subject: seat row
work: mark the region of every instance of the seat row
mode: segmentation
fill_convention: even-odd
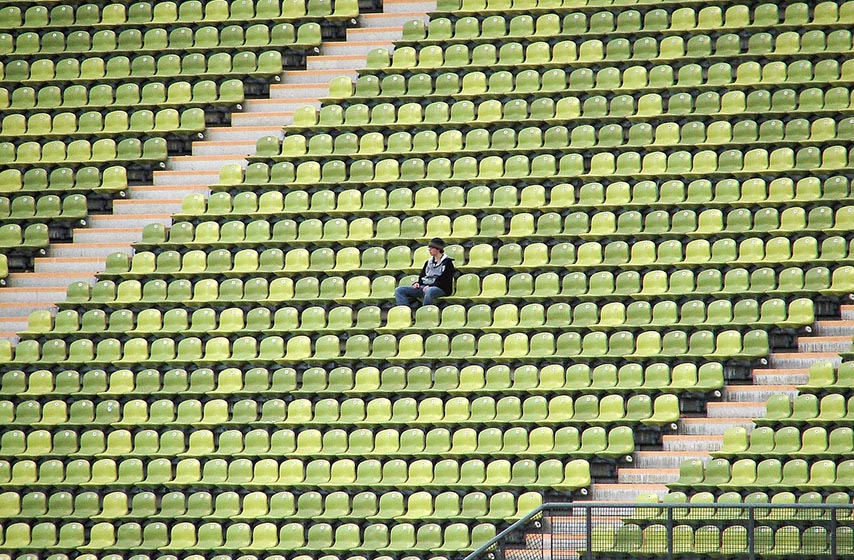
[[[732,490],[744,492],[756,490],[783,490],[814,491],[825,493],[838,490],[845,491],[850,489],[854,475],[854,460],[843,460],[838,463],[829,459],[823,459],[810,463],[803,459],[790,459],[783,455],[781,458],[770,458],[762,460],[745,458],[732,461],[725,459],[714,459],[705,465],[700,460],[689,460],[682,463],[678,482],[668,484],[669,488],[682,489],[697,489],[713,491]]]
[[[435,463],[427,459],[417,459],[408,463],[401,459],[380,460],[368,459],[357,462],[351,459],[328,460],[272,459],[248,460],[211,459],[202,464],[197,458],[181,459],[175,466],[169,459],[154,459],[146,464],[140,458],[120,460],[100,459],[92,463],[84,459],[73,460],[66,465],[61,461],[53,459],[38,464],[31,460],[10,462],[0,459],[0,488],[35,487],[158,487],[169,486],[182,488],[203,486],[276,489],[356,490],[381,488],[406,490],[427,489],[471,489],[532,491],[551,490],[569,492],[585,489],[590,485],[589,463],[585,460],[576,459],[565,462],[557,459],[546,459],[539,462],[529,459],[483,461],[475,458],[464,461],[445,459]]]
[[[730,507],[713,510],[703,507],[713,504],[736,506],[742,504],[771,504],[779,506],[794,504],[815,505],[826,504],[831,506],[838,505],[851,505],[852,497],[849,493],[842,491],[833,492],[826,495],[813,491],[796,494],[788,491],[778,492],[767,493],[762,491],[752,492],[743,497],[739,492],[728,491],[716,496],[711,492],[702,492],[692,493],[690,498],[682,491],[667,493],[660,501],[657,495],[640,501],[655,503],[686,504],[697,506],[693,508],[673,508],[673,518],[685,520],[729,520],[740,518],[747,513],[742,508]],[[753,512],[755,519],[761,519],[766,523],[773,521],[784,523],[792,518],[802,520],[825,520],[831,517],[831,509],[822,510],[802,509],[797,511],[781,508],[754,508]],[[637,517],[644,519],[662,519],[667,517],[667,510],[649,508],[642,511]],[[833,514],[839,519],[850,518],[854,510],[846,508],[837,508]]]
[[[850,362],[844,362],[836,368],[830,361],[820,361],[810,366],[809,371],[809,378],[807,383],[798,386],[799,393],[822,393],[826,391],[831,391],[845,393],[854,388],[854,363]]]
[[[588,34],[598,36],[616,33],[659,32],[688,32],[705,29],[719,30],[774,27],[780,24],[787,26],[809,26],[812,22],[808,5],[804,3],[795,3],[787,7],[782,23],[777,5],[763,4],[756,7],[751,22],[751,8],[746,5],[731,5],[724,11],[719,7],[682,7],[671,14],[667,9],[661,8],[646,11],[642,17],[638,10],[621,10],[616,14],[612,11],[597,11],[590,14],[580,11],[560,11],[561,15],[548,12],[537,17],[527,14],[517,15],[511,18],[500,12],[496,9],[489,9],[475,16],[462,13],[456,18],[433,17],[426,27],[426,36],[421,36],[415,28],[403,38],[434,41],[492,39],[547,36],[544,30],[546,17],[557,20],[557,34],[577,36]],[[821,20],[830,18],[829,10],[826,6],[823,14],[820,10],[818,16]],[[844,19],[854,18],[850,7],[844,10]],[[825,23],[822,27],[839,23],[839,12],[833,21]],[[558,26],[562,15],[563,27]]]
[[[58,191],[62,192],[76,190],[108,193],[126,190],[128,185],[127,172],[125,166],[110,166],[104,167],[86,166],[75,169],[64,167],[54,167],[51,171],[41,168],[31,168],[24,171],[17,169],[5,169],[0,172],[0,192],[5,194],[24,193],[30,192],[37,194],[46,191]]]
[[[716,207],[699,212],[683,209],[671,213],[666,210],[654,210],[646,214],[633,210],[617,213],[610,211],[577,211],[562,217],[558,212],[536,213],[516,212],[508,222],[503,214],[486,214],[479,217],[472,211],[459,210],[453,219],[447,215],[405,217],[389,216],[375,221],[367,217],[321,219],[308,217],[301,220],[281,219],[271,224],[268,220],[256,219],[248,222],[233,220],[223,223],[211,220],[197,222],[175,221],[166,233],[165,227],[150,226],[140,249],[157,248],[177,250],[199,247],[235,250],[240,247],[285,243],[289,246],[300,245],[316,246],[346,244],[361,244],[373,241],[398,240],[405,242],[424,238],[441,237],[449,244],[497,237],[505,241],[550,239],[559,236],[588,239],[687,237],[768,233],[838,233],[850,231],[854,217],[854,206],[844,206],[834,211],[831,207],[815,205],[808,211],[803,207],[789,207],[781,212],[775,207],[758,209],[736,208],[725,214]],[[517,261],[519,265],[526,260],[523,255],[533,245],[522,246],[516,243],[501,246],[497,252],[497,262]],[[419,197],[419,211],[440,204],[437,193],[432,201]],[[139,267],[144,261],[131,261],[131,267]]]
[[[663,116],[710,116],[769,113],[788,114],[795,111],[805,114],[846,110],[851,106],[851,93],[847,87],[835,87],[824,90],[811,86],[798,94],[788,88],[779,88],[773,94],[763,88],[751,88],[749,93],[739,89],[731,89],[722,94],[714,90],[696,94],[686,92],[665,94],[651,93],[640,95],[624,93],[608,97],[604,94],[589,95],[583,98],[561,93],[559,99],[527,95],[509,100],[498,109],[494,99],[481,102],[476,112],[469,100],[450,104],[445,101],[433,101],[422,108],[417,99],[410,100],[396,112],[388,103],[382,103],[376,110],[376,128],[396,131],[414,123],[440,128],[468,126],[475,118],[475,113],[482,116],[483,122],[496,125],[503,123],[540,125],[545,121],[581,122],[585,120],[598,122],[602,119],[621,120],[627,117],[653,118]],[[325,103],[319,110],[312,106],[299,107],[294,112],[294,123],[286,128],[287,132],[303,132],[310,129],[315,133],[319,130],[362,133],[372,120],[365,107],[359,104],[345,107],[339,104]],[[637,123],[629,137],[648,144],[652,143],[652,127],[647,123]]]
[[[401,45],[390,54],[388,49],[380,48],[369,51],[367,65],[369,70],[389,70],[450,68],[531,67],[546,67],[574,61],[588,62],[597,58],[607,62],[637,60],[683,60],[704,57],[737,57],[743,55],[795,56],[801,54],[817,54],[827,52],[848,52],[851,48],[851,31],[842,29],[826,33],[822,30],[785,31],[774,37],[770,33],[758,32],[749,36],[744,51],[739,35],[732,33],[713,36],[692,33],[688,38],[678,35],[666,36],[659,41],[654,37],[644,37],[630,41],[624,38],[614,38],[603,41],[597,38],[584,41],[562,40],[550,46],[546,40],[567,36],[556,16],[547,15],[538,18],[536,32],[530,23],[518,27],[507,38],[531,39],[523,43],[505,39],[500,46],[488,43],[480,43],[470,49],[468,43],[452,43],[451,39],[443,40],[440,44],[427,46],[425,38],[418,40],[419,47]],[[564,27],[575,27],[575,16],[563,19]],[[524,34],[526,26],[533,34]]]
[[[3,362],[8,365],[63,364],[104,364],[221,363],[234,364],[352,362],[394,362],[477,359],[500,363],[518,360],[537,361],[552,358],[650,359],[659,356],[669,358],[685,356],[719,359],[749,359],[766,357],[769,351],[768,333],[764,330],[753,330],[744,334],[735,329],[722,331],[698,330],[691,332],[672,330],[663,335],[657,331],[646,331],[636,335],[632,331],[592,332],[583,335],[577,332],[566,332],[557,336],[550,332],[517,332],[505,335],[490,333],[477,337],[470,333],[457,334],[452,338],[444,333],[427,336],[415,333],[398,337],[388,334],[372,337],[362,334],[354,335],[343,341],[335,334],[322,335],[314,341],[307,335],[264,337],[242,336],[232,342],[226,336],[215,336],[204,341],[196,336],[178,339],[163,337],[150,340],[138,336],[122,342],[115,338],[104,338],[97,342],[87,338],[79,338],[68,344],[62,338],[43,341],[24,340],[13,349],[7,343],[3,349]]]
[[[507,251],[499,265],[522,270],[559,269],[563,272],[592,267],[646,269],[650,267],[669,267],[681,265],[768,265],[773,266],[815,263],[845,264],[852,258],[844,236],[829,237],[820,243],[817,238],[810,236],[801,237],[792,242],[789,237],[775,236],[767,240],[757,237],[747,237],[737,244],[733,238],[722,238],[712,243],[704,238],[686,242],[671,240],[657,244],[651,240],[641,240],[630,246],[627,242],[617,241],[605,244],[591,240],[576,247],[568,242],[549,247],[544,243],[533,243],[524,250],[518,244],[516,251]],[[412,251],[408,246],[393,247],[387,251],[381,245],[363,248],[349,247],[336,251],[328,246],[316,249],[294,248],[286,253],[280,249],[266,249],[259,255],[255,249],[244,249],[233,254],[227,249],[211,248],[210,254],[202,249],[192,249],[183,254],[171,249],[157,255],[151,252],[137,253],[133,259],[114,256],[109,274],[119,274],[129,277],[194,277],[198,280],[205,277],[258,272],[277,273],[287,276],[308,272],[321,273],[340,273],[394,271],[414,273],[428,257],[425,246]],[[460,249],[457,269],[482,270],[486,267],[495,265],[492,248],[488,246],[470,250],[467,259]],[[475,295],[482,280],[475,274],[458,278],[458,287],[465,290],[450,297]],[[504,274],[494,272],[495,285],[503,283]],[[290,245],[286,237],[275,240]]]
[[[758,420],[756,424],[774,426],[805,426],[809,425],[822,426],[848,426],[854,424],[854,402],[847,402],[851,400],[845,395],[837,393],[831,393],[820,398],[814,394],[799,394],[792,400],[786,395],[772,395],[766,403],[766,415]]]
[[[277,47],[318,46],[321,41],[321,26],[316,23],[305,23],[296,27],[290,23],[271,25],[259,23],[245,29],[239,25],[231,25],[220,30],[212,25],[196,29],[189,27],[178,27],[170,29],[148,27],[146,31],[135,29],[126,29],[117,34],[114,30],[101,30],[92,35],[87,31],[72,31],[67,36],[61,31],[54,31],[44,34],[36,32],[25,32],[16,36],[6,33],[0,33],[0,53],[10,57],[27,57],[37,55],[49,55],[102,53],[174,52],[180,53],[187,50],[202,51],[210,49],[227,49]]]
[[[5,166],[14,166],[20,168],[26,168],[34,164],[53,165],[66,163],[76,165],[90,163],[130,162],[143,165],[165,166],[165,161],[168,156],[166,139],[158,137],[143,140],[136,138],[127,138],[117,141],[112,138],[104,138],[94,141],[81,139],[68,142],[61,140],[52,140],[44,144],[34,141],[28,141],[16,146],[13,142],[0,142],[0,162]]]
[[[160,399],[150,403],[143,399],[134,399],[122,405],[114,400],[100,400],[97,405],[88,400],[76,400],[69,404],[62,400],[54,400],[41,405],[33,399],[14,404],[10,401],[0,401],[0,413],[7,425],[50,426],[67,426],[110,425],[131,427],[176,426],[212,427],[222,424],[272,426],[345,426],[422,425],[428,427],[445,424],[504,425],[522,422],[534,424],[577,424],[581,425],[638,424],[660,426],[675,422],[679,417],[679,398],[671,394],[658,395],[654,400],[649,395],[639,394],[625,399],[622,395],[610,394],[601,398],[594,395],[583,395],[574,400],[566,394],[554,397],[533,396],[522,399],[516,396],[508,396],[497,399],[489,395],[471,399],[462,396],[452,397],[445,403],[440,397],[429,397],[421,401],[408,396],[394,401],[384,397],[366,401],[360,398],[347,398],[342,403],[331,397],[315,403],[304,397],[287,403],[281,399],[272,399],[259,403],[252,399],[241,400],[230,408],[226,399],[214,399],[203,402],[194,398],[177,403],[170,399]],[[96,440],[104,438],[95,434]]]
[[[232,491],[217,493],[172,491],[158,498],[154,493],[146,491],[130,495],[120,490],[102,494],[86,491],[80,493],[60,492],[47,496],[41,492],[18,493],[13,491],[0,493],[0,516],[5,519],[88,518],[93,515],[105,520],[162,519],[208,519],[261,520],[289,519],[296,520],[320,519],[328,521],[375,519],[403,521],[417,519],[443,521],[458,521],[475,519],[501,521],[520,518],[542,503],[542,496],[536,492],[528,492],[515,496],[512,492],[502,491],[493,493],[471,492],[461,497],[453,491],[445,491],[434,495],[427,491],[417,491],[406,496],[397,491],[378,493],[366,491],[351,495],[345,491],[337,490],[324,495],[312,490],[296,496],[288,491],[279,491],[269,495],[262,491],[252,491],[242,495]]]
[[[362,528],[353,522],[335,526],[328,523],[318,523],[306,526],[298,522],[282,524],[267,521],[254,526],[247,523],[222,523],[211,521],[197,526],[187,521],[178,522],[170,527],[158,520],[144,525],[134,522],[117,525],[104,521],[95,524],[87,531],[81,522],[73,522],[57,526],[50,522],[42,522],[32,526],[24,522],[12,523],[6,528],[4,545],[10,549],[40,551],[57,549],[130,551],[135,550],[192,551],[198,552],[241,551],[325,552],[336,551],[404,552],[413,551],[427,553],[473,551],[494,537],[497,532],[493,524],[483,523],[470,527],[464,523],[453,523],[445,527],[435,523],[418,524],[402,523],[389,526],[383,523],[372,523]]]
[[[520,188],[513,185],[482,185],[467,189],[462,186],[426,187],[398,187],[390,192],[382,188],[337,190],[319,189],[310,194],[304,190],[292,190],[286,193],[276,190],[265,191],[260,194],[250,191],[231,192],[225,191],[214,192],[209,197],[188,195],[183,199],[181,211],[176,215],[176,221],[193,220],[200,216],[222,216],[272,218],[280,215],[321,216],[345,215],[349,218],[364,214],[378,221],[377,214],[405,212],[409,215],[440,211],[522,210],[573,209],[618,210],[677,206],[681,208],[745,206],[799,206],[804,203],[831,203],[849,198],[850,185],[846,177],[837,175],[827,178],[805,177],[796,181],[788,177],[779,177],[768,181],[762,178],[720,180],[714,183],[706,179],[696,179],[687,183],[678,179],[664,181],[644,180],[632,184],[622,181],[607,183],[589,182],[576,187],[565,183],[549,187],[533,184]],[[220,171],[220,186],[239,184],[243,179],[243,170],[227,165]],[[150,225],[143,230],[143,243],[147,238],[158,244],[166,240],[165,227]],[[255,183],[253,176],[257,169],[269,169],[268,164],[254,163],[246,168],[246,182]],[[14,173],[21,183],[19,170]]]
[[[70,141],[73,136],[89,136],[137,134],[154,133],[187,135],[193,133],[199,134],[205,131],[205,114],[203,109],[197,107],[180,111],[170,108],[160,110],[156,112],[146,109],[128,112],[123,110],[116,110],[105,113],[94,111],[84,113],[78,118],[75,113],[67,112],[54,114],[46,113],[12,114],[5,116],[0,124],[0,139],[38,140],[57,137]],[[19,146],[17,155],[21,155]]]
[[[724,435],[722,449],[711,454],[716,457],[732,458],[785,457],[816,458],[830,457],[836,458],[854,453],[854,430],[850,427],[841,427],[830,430],[820,426],[811,427],[801,431],[800,427],[784,427],[776,430],[762,425],[749,434],[742,428],[729,428]]]
[[[234,106],[244,102],[244,90],[242,80],[231,79],[218,84],[211,80],[196,81],[192,84],[186,81],[177,81],[169,84],[153,81],[145,83],[141,86],[137,83],[126,83],[115,86],[110,84],[84,85],[73,85],[61,89],[57,86],[45,86],[37,89],[30,86],[20,86],[12,89],[0,88],[0,107],[8,112],[20,111],[70,109],[135,108],[148,106],[154,108],[200,106],[206,108],[220,106]]]
[[[774,298],[761,302],[747,298],[739,300],[721,299],[706,303],[698,298],[679,304],[665,299],[653,305],[645,300],[627,304],[621,301],[600,304],[589,302],[572,305],[565,303],[518,305],[514,303],[501,304],[494,308],[486,304],[477,304],[467,308],[457,303],[443,307],[424,306],[413,312],[407,305],[390,308],[385,318],[378,306],[361,307],[357,312],[350,306],[324,307],[312,305],[301,310],[283,305],[274,312],[264,306],[245,311],[239,306],[221,310],[205,307],[190,311],[180,308],[164,310],[152,308],[137,312],[121,309],[108,314],[100,310],[89,310],[81,314],[72,308],[58,312],[54,318],[49,310],[37,310],[30,315],[28,327],[20,336],[26,338],[55,335],[104,333],[136,335],[198,333],[229,335],[235,333],[263,333],[267,334],[382,331],[403,334],[407,332],[441,332],[525,330],[548,328],[567,330],[634,328],[667,330],[677,328],[740,326],[773,326],[784,328],[813,325],[815,315],[813,300],[805,298],[795,299],[788,304],[782,299]]]
[[[813,7],[813,14],[810,18],[810,6],[804,3],[793,3],[788,5],[781,16],[779,5],[766,3],[753,6],[741,5],[731,5],[726,8],[719,6],[707,6],[694,2],[657,6],[655,2],[637,1],[614,2],[617,10],[605,12],[595,10],[604,6],[611,6],[612,2],[586,1],[561,2],[554,0],[443,0],[438,7],[440,12],[453,12],[463,15],[476,15],[486,19],[495,13],[532,12],[573,9],[573,13],[579,15],[580,26],[574,33],[628,33],[642,30],[660,32],[670,30],[684,31],[710,29],[776,26],[780,24],[788,26],[820,25],[825,26],[853,18],[852,6],[846,3],[822,2]],[[637,10],[630,9],[636,6],[652,7],[644,12],[643,18]]]
[[[660,147],[705,145],[754,144],[804,141],[827,142],[854,138],[854,119],[836,120],[828,116],[811,121],[804,119],[794,119],[786,123],[777,119],[764,120],[761,125],[752,119],[733,122],[725,120],[712,122],[707,126],[701,121],[689,121],[682,124],[671,122],[660,124],[653,130],[651,125],[645,123],[634,125],[626,131],[621,124],[605,124],[598,128],[584,123],[571,129],[562,125],[547,127],[530,126],[518,131],[508,127],[494,130],[472,129],[464,134],[458,130],[448,130],[436,137],[425,131],[413,137],[409,132],[395,132],[386,138],[380,133],[367,133],[360,138],[350,132],[336,137],[334,147],[332,136],[326,133],[314,135],[308,140],[302,134],[287,135],[281,142],[277,136],[260,137],[256,143],[255,161],[269,160],[276,161],[307,159],[332,155],[427,154],[438,150],[442,153],[449,152],[509,153],[533,151],[541,149],[555,150],[567,148],[613,148],[623,146],[656,146]]]
[[[561,68],[548,69],[544,66],[536,66],[541,70],[521,70],[516,74],[506,70],[498,70],[488,75],[480,70],[441,73],[432,81],[426,73],[417,74],[407,80],[402,71],[381,81],[375,75],[357,79],[355,91],[350,94],[344,81],[335,83],[346,104],[351,107],[355,102],[367,102],[374,97],[399,99],[398,104],[408,102],[422,106],[434,101],[450,98],[469,97],[496,101],[510,95],[525,97],[538,93],[553,94],[588,92],[611,94],[616,90],[643,92],[647,90],[697,89],[702,90],[726,87],[743,88],[758,86],[804,85],[813,87],[817,83],[849,81],[854,73],[854,65],[829,59],[816,62],[800,60],[787,63],[780,61],[764,63],[749,61],[734,65],[727,62],[716,62],[706,71],[697,63],[679,67],[678,71],[666,64],[654,65],[650,70],[641,64],[625,68],[607,67],[596,70],[589,68],[577,68],[569,73]],[[410,108],[406,116],[410,119],[413,112]]]
[[[851,292],[854,285],[854,268],[847,266],[830,271],[827,267],[788,267],[777,273],[764,267],[753,273],[744,268],[732,268],[725,277],[719,269],[706,269],[696,276],[692,270],[681,270],[668,273],[656,270],[642,274],[631,270],[618,273],[602,271],[587,275],[581,271],[561,276],[554,272],[541,273],[535,277],[527,273],[515,274],[504,280],[494,275],[485,288],[470,276],[464,299],[556,300],[565,298],[596,299],[695,297],[699,294],[731,296],[742,293],[793,296],[813,296],[818,292],[830,295],[843,295]],[[235,303],[276,304],[283,302],[306,303],[319,301],[378,303],[392,301],[397,285],[409,285],[416,280],[415,276],[404,277],[399,284],[395,277],[384,275],[374,277],[355,275],[347,278],[331,276],[321,281],[313,276],[295,280],[285,277],[272,280],[262,277],[234,278],[220,282],[210,277],[194,282],[184,279],[167,281],[160,279],[146,281],[128,280],[117,283],[111,280],[100,280],[93,286],[84,281],[69,284],[63,308],[80,309],[106,307],[124,308],[132,305],[140,309],[152,307],[163,308],[167,303],[191,307],[218,305],[224,307]],[[259,326],[272,325],[264,315],[258,315]]]
[[[200,53],[191,53],[183,57],[173,54],[166,54],[156,58],[151,55],[138,55],[131,59],[126,56],[113,57],[105,61],[102,57],[68,58],[56,62],[51,59],[38,59],[31,63],[20,59],[7,61],[0,77],[0,82],[17,86],[22,83],[28,83],[114,81],[129,79],[143,79],[152,78],[161,79],[215,76],[220,79],[230,77],[242,78],[247,77],[280,76],[283,71],[283,54],[278,51],[267,51],[257,54],[253,51],[241,51],[233,55],[229,53],[217,53],[208,57]]]
[[[13,249],[21,251],[21,254],[32,254],[34,253],[42,255],[46,254],[46,250],[50,243],[48,225],[40,223],[26,225],[24,229],[18,224],[7,224],[0,227],[0,248],[8,251]]]
[[[645,366],[629,363],[618,368],[612,364],[603,364],[591,368],[588,364],[532,366],[526,365],[512,369],[505,364],[485,368],[479,365],[458,366],[448,365],[433,369],[422,365],[407,369],[396,365],[381,369],[371,366],[358,367],[340,366],[327,370],[321,367],[311,367],[300,375],[292,368],[280,368],[272,371],[258,366],[250,369],[228,368],[215,372],[209,368],[156,370],[147,368],[136,372],[126,369],[106,371],[98,369],[84,371],[64,370],[55,374],[49,370],[38,370],[27,374],[20,370],[8,370],[0,378],[0,395],[15,397],[58,395],[202,395],[214,396],[283,394],[320,396],[337,395],[377,395],[484,394],[585,393],[640,393],[697,391],[704,392],[723,387],[723,365],[716,362],[707,362],[698,367],[693,363],[670,364],[659,362]]]
[[[854,533],[849,526],[832,531],[823,526],[813,525],[805,527],[798,525],[786,525],[775,529],[765,525],[756,527],[749,538],[747,527],[736,525],[722,527],[718,524],[695,527],[685,524],[672,527],[672,538],[668,533],[668,527],[663,524],[654,524],[643,527],[633,524],[628,524],[618,528],[602,527],[594,530],[592,547],[598,557],[605,558],[623,557],[627,554],[650,555],[654,556],[668,553],[672,544],[673,554],[680,558],[690,558],[699,555],[740,557],[755,553],[770,557],[778,555],[782,557],[801,555],[814,556],[827,554],[832,550],[843,555],[854,552]]]
[[[88,215],[87,198],[81,194],[74,194],[62,197],[55,195],[46,195],[36,198],[27,195],[15,197],[10,201],[8,197],[0,196],[0,220],[5,222],[14,221],[25,221],[33,219],[50,220],[65,220],[84,221]]]
[[[224,0],[207,1],[191,0],[178,3],[172,1],[152,3],[147,2],[94,4],[84,4],[77,6],[66,4],[57,4],[51,7],[36,5],[24,10],[17,6],[7,6],[0,10],[0,28],[9,29],[25,28],[110,27],[142,26],[147,24],[206,23],[215,24],[253,20],[302,20],[308,18],[355,18],[359,13],[357,3],[344,0],[331,1],[327,0],[290,0],[286,2],[274,0],[235,1],[230,3]]]
[[[472,428],[464,428],[451,432],[444,428],[435,428],[427,432],[412,428],[402,433],[391,428],[374,434],[366,428],[349,433],[341,429],[321,431],[310,429],[295,434],[289,430],[279,430],[271,435],[262,430],[246,436],[238,430],[226,431],[215,437],[212,431],[191,430],[189,449],[183,434],[174,430],[160,434],[152,429],[139,431],[134,434],[127,430],[114,430],[100,436],[107,446],[101,450],[80,448],[76,433],[69,431],[58,432],[52,436],[46,429],[26,433],[17,429],[5,432],[0,443],[0,457],[40,457],[72,454],[77,457],[112,456],[137,457],[169,457],[177,455],[189,457],[227,456],[280,457],[284,454],[294,457],[392,457],[409,458],[422,456],[461,457],[559,457],[624,459],[635,450],[632,428],[618,427],[609,430],[596,426],[580,431],[574,427],[563,427],[556,431],[549,427],[542,427],[529,431],[523,428],[512,428],[502,432],[500,428],[489,428],[479,431]],[[97,439],[97,434],[87,431],[87,443]]]
[[[634,177],[644,179],[697,178],[712,175],[734,176],[767,173],[803,173],[808,172],[833,173],[850,167],[848,150],[842,145],[820,147],[812,146],[797,148],[783,147],[775,149],[757,148],[743,151],[733,148],[719,151],[708,149],[692,152],[688,150],[638,152],[633,150],[613,151],[569,153],[559,158],[547,153],[535,156],[514,155],[505,160],[502,156],[490,155],[479,159],[470,155],[453,160],[442,156],[425,161],[421,158],[386,158],[376,162],[369,159],[360,159],[349,163],[336,159],[328,160],[322,165],[314,160],[297,164],[287,161],[253,170],[251,184],[246,175],[231,167],[228,174],[233,177],[229,185],[217,185],[218,190],[228,190],[241,183],[244,188],[275,186],[297,189],[315,189],[330,185],[350,186],[383,183],[386,187],[410,184],[446,183],[471,185],[492,184],[497,180],[585,178],[592,179]]]

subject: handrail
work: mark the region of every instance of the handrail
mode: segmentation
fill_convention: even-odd
[[[672,558],[673,528],[675,523],[702,522],[703,518],[677,517],[673,515],[674,510],[707,510],[712,511],[732,509],[747,510],[744,517],[728,519],[716,519],[709,521],[723,529],[735,526],[746,527],[752,531],[758,526],[790,523],[803,525],[813,521],[823,526],[829,523],[832,531],[829,535],[830,543],[825,555],[817,554],[813,557],[824,557],[834,560],[842,557],[837,549],[836,529],[840,527],[854,528],[854,504],[806,504],[802,503],[780,504],[757,502],[733,503],[677,503],[617,502],[545,502],[501,531],[493,538],[466,556],[464,560],[494,559],[498,557],[490,552],[498,548],[509,537],[527,530],[531,520],[541,514],[544,518],[548,512],[582,510],[585,515],[573,515],[577,520],[584,523],[585,542],[586,558],[592,558],[590,542],[591,514],[596,510],[612,516],[615,524],[631,517],[625,510],[630,509],[640,509],[648,514],[652,510],[659,510],[665,519],[647,515],[643,517],[649,524],[667,522],[667,552],[662,551],[662,558]],[[829,515],[825,517],[817,516],[811,519],[808,515],[790,518],[758,517],[754,514],[758,510],[794,510],[801,513],[814,511]],[[749,558],[761,558],[761,553],[754,552],[753,532],[749,536],[749,551],[745,554]],[[850,511],[844,525],[838,523],[837,511]],[[630,523],[638,522],[635,517]]]

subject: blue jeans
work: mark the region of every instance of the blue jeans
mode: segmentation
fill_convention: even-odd
[[[416,288],[411,286],[402,286],[395,289],[395,300],[397,305],[407,305],[411,307],[414,299],[419,299],[423,297],[423,305],[429,305],[434,304],[436,299],[446,295],[443,290],[437,287]]]

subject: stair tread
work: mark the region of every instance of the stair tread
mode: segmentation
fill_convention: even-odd
[[[772,356],[780,358],[786,358],[803,357],[807,358],[822,357],[838,357],[838,354],[834,352],[786,352],[784,353],[772,353]]]
[[[293,111],[286,111],[282,112],[252,112],[236,113],[233,118],[254,118],[266,116],[274,117],[277,116],[289,116],[293,115]]]
[[[219,177],[219,170],[164,170],[162,171],[155,171],[154,174],[156,177],[158,174],[167,175],[200,175],[204,174]]]
[[[7,287],[9,286],[0,288],[0,293],[18,293],[22,292],[26,293],[37,292],[43,293],[54,292],[65,293],[66,288],[62,287]],[[12,305],[19,305],[19,303],[15,303]]]
[[[323,55],[312,55],[306,57],[307,61],[320,61],[343,60],[350,60],[367,59],[367,55],[358,54],[346,55],[334,55],[327,54]]]
[[[749,418],[730,417],[728,418],[706,417],[701,417],[699,418],[681,418],[679,421],[690,424],[702,424],[709,423],[718,424],[739,423],[750,422]],[[766,403],[752,403],[755,404],[760,404],[764,405]]]
[[[137,219],[160,218],[169,218],[172,214],[163,213],[149,214],[136,213],[134,214],[114,214],[104,215],[90,216],[90,220],[95,220],[132,219],[139,220]],[[84,228],[85,231],[90,231],[94,228]],[[169,199],[170,201],[174,201],[174,199]],[[100,229],[108,229],[106,228],[97,228]]]
[[[851,340],[852,337],[848,335],[829,335],[825,336],[818,336],[802,337],[798,337],[798,343],[811,341],[815,342],[830,341],[846,341]]]
[[[757,391],[780,390],[780,391],[795,390],[797,386],[788,384],[780,384],[776,385],[729,385],[725,387],[726,392]]]
[[[781,368],[777,369],[753,369],[753,375],[769,375],[773,374],[776,375],[805,374],[809,372],[809,368]]]
[[[747,402],[733,401],[727,401],[723,402],[710,402],[706,405],[711,408],[712,407],[718,408],[725,407],[741,407],[748,408],[753,407],[759,405],[765,405],[764,401]]]
[[[707,453],[703,451],[649,451],[645,450],[636,452],[638,456],[650,457],[665,456],[663,457],[674,456],[695,456],[699,454],[703,455]]]
[[[122,228],[99,228],[95,229],[87,228],[76,228],[72,230],[74,234],[99,233],[124,233],[139,232],[144,229],[141,227],[126,227]]]
[[[713,434],[705,435],[679,434],[674,434],[670,435],[662,435],[662,441],[695,441],[722,441],[722,436]],[[684,418],[681,420],[688,420],[688,418]]]
[[[237,159],[235,155],[225,154],[227,155],[201,155],[179,156],[174,156],[170,159],[173,161],[187,161],[210,160],[232,160]]]
[[[246,126],[220,127],[212,127],[207,130],[210,132],[223,132],[244,131],[248,132],[263,131],[269,131],[273,130],[278,131],[282,130],[280,126],[252,126],[248,125]],[[295,87],[298,84],[294,84]]]

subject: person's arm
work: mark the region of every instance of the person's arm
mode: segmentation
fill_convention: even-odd
[[[437,279],[435,285],[443,290],[447,295],[451,295],[453,287],[453,281],[456,270],[453,259],[447,259],[445,262],[443,271]]]
[[[413,287],[418,288],[422,287],[423,279],[426,273],[427,263],[427,261],[425,261],[424,265],[423,265],[417,281],[413,284]]]

